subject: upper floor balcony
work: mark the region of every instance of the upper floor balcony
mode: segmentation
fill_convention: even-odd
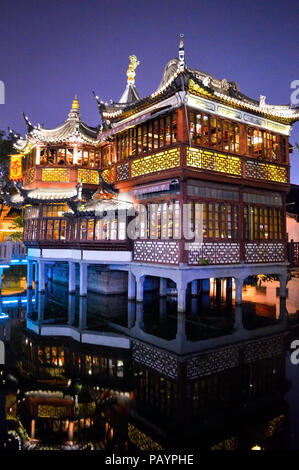
[[[107,182],[116,184],[132,180],[138,181],[138,178],[146,178],[151,179],[159,176],[166,177],[170,173],[173,175],[179,175],[181,170],[188,171],[194,175],[198,174],[206,179],[220,179],[226,177],[238,180],[243,183],[258,183],[283,186],[289,184],[289,165],[231,153],[213,150],[197,146],[191,146],[180,144],[158,152],[154,152],[137,157],[131,157],[121,162],[117,162],[102,170],[103,177]]]

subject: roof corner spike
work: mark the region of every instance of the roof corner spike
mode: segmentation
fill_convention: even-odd
[[[130,55],[129,57],[130,61],[129,66],[127,72],[127,84],[130,85],[134,85],[135,81],[135,74],[136,76],[135,70],[140,63],[140,61],[138,61],[136,56],[134,55]]]
[[[184,34],[180,34],[179,51],[179,66],[180,70],[183,70],[185,67],[185,59],[184,42]]]

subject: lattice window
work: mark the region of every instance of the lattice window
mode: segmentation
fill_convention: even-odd
[[[115,167],[111,167],[113,168],[103,170],[102,173],[103,179],[108,183],[114,183],[115,181],[116,175],[115,177],[116,172],[116,168]]]
[[[285,243],[264,243],[255,242],[251,243],[245,243],[245,263],[266,263],[281,262],[285,261]]]
[[[129,179],[129,163],[127,162],[123,164],[117,166],[117,178],[116,176],[117,181],[121,181]]]
[[[32,168],[30,169],[26,172],[25,181],[26,184],[30,184],[34,182],[35,178],[35,168]]]
[[[187,150],[187,166],[203,169],[240,176],[241,176],[242,172],[241,158],[216,152],[212,152],[206,150],[189,147]]]
[[[136,240],[134,243],[134,261],[139,261],[155,263],[172,264],[179,264],[179,245],[177,241],[172,241]]]
[[[156,172],[178,167],[180,163],[180,148],[176,148],[157,153],[153,155],[137,159],[134,160],[131,165],[131,173],[132,177],[135,177]]]
[[[247,160],[246,163],[246,176],[249,178],[268,180],[283,183],[288,183],[288,177],[287,168],[279,165],[262,162]]]
[[[240,262],[240,243],[206,243],[200,244],[194,243],[189,245],[188,256],[188,265],[199,265],[206,261],[210,264],[234,264]]]
[[[45,168],[43,169],[42,170],[42,181],[57,182],[69,182],[70,180],[70,171],[69,169],[49,168]]]
[[[96,170],[82,169],[78,169],[78,181],[83,183],[94,184],[99,184],[99,176],[97,171]]]

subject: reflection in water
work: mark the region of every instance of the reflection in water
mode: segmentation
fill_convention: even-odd
[[[297,429],[289,410],[296,406],[292,400],[292,385],[296,367],[290,367],[288,357],[286,377],[286,357],[289,334],[286,317],[277,297],[275,283],[265,283],[260,287],[245,286],[243,307],[235,306],[233,291],[223,283],[219,288],[211,281],[210,296],[205,292],[197,297],[190,297],[186,314],[176,314],[176,297],[160,298],[153,293],[147,294],[143,303],[128,302],[125,296],[104,296],[93,294],[83,297],[69,293],[63,286],[50,283],[45,295],[30,290],[16,297],[2,295],[0,319],[0,338],[6,341],[6,365],[2,369],[0,396],[0,444],[13,448],[134,449],[154,449],[183,448],[212,449],[291,448],[294,444],[288,429]],[[296,301],[298,279],[291,279],[286,307],[291,310]]]

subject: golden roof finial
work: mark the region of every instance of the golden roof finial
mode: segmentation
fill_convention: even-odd
[[[135,82],[135,70],[140,63],[135,55],[130,55],[129,57],[130,61],[129,66],[127,72],[127,78],[128,76],[127,83],[130,84],[134,84]]]
[[[77,98],[77,94],[76,94],[72,104],[72,109],[79,109],[79,103]]]

